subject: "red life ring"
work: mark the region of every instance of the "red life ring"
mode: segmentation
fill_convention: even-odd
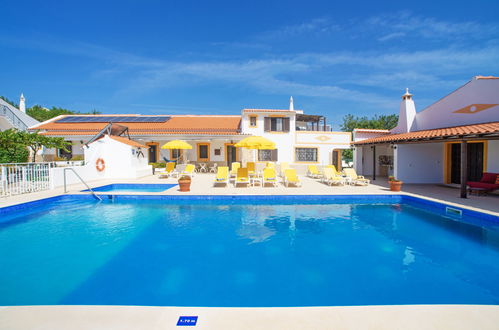
[[[102,158],[98,158],[96,161],[96,167],[97,171],[102,172],[105,168],[105,163],[103,159]]]

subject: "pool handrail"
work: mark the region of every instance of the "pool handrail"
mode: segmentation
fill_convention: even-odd
[[[74,169],[70,167],[66,167],[63,171],[64,177],[64,191],[65,193],[69,192],[67,191],[66,172],[67,170],[71,170],[80,180],[94,196],[95,197],[101,201],[102,201],[102,198],[95,193],[90,187],[81,177]]]

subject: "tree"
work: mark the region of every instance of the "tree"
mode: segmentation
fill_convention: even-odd
[[[58,137],[52,137],[41,135],[37,132],[30,133],[26,132],[20,132],[23,136],[24,144],[31,149],[32,153],[32,162],[36,162],[36,155],[39,150],[43,147],[51,149],[53,148],[58,149],[63,149],[67,151],[66,147],[71,143],[64,141],[64,138]]]
[[[28,147],[32,152],[32,161],[35,162],[35,158],[38,151],[43,147],[50,148],[65,149],[69,142],[65,142],[63,138],[54,137],[50,137],[38,134],[38,132],[31,133],[17,130],[15,128],[0,132],[0,163],[28,162],[29,152]]]
[[[350,132],[357,128],[372,129],[386,129],[388,130],[393,128],[397,125],[398,121],[398,115],[375,115],[371,118],[364,116],[360,117],[350,114],[343,116],[343,122],[340,127],[341,131]],[[351,149],[343,150],[342,155],[343,159],[348,162],[353,160],[353,153]]]
[[[0,163],[16,163],[27,162],[29,154],[29,152],[24,142],[24,139],[20,133],[15,129],[9,129],[4,131],[0,131]]]
[[[398,115],[382,115],[380,116],[376,115],[371,118],[364,116],[360,117],[349,114],[343,117],[343,122],[340,127],[342,131],[348,132],[352,132],[355,128],[374,129],[392,129],[397,125],[398,121]]]
[[[3,96],[0,96],[0,100],[1,99],[7,103],[17,108],[19,107],[18,104],[17,104],[13,101],[12,101],[7,98]]]

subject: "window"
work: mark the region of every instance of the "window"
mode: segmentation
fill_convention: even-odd
[[[258,161],[274,161],[274,162],[278,160],[277,154],[277,149],[273,149],[275,150],[258,150]]]
[[[171,149],[170,152],[170,156],[171,160],[176,160],[180,158],[182,153],[183,152],[179,149]]]
[[[296,148],[295,151],[295,158],[297,162],[317,162],[318,160],[318,149],[316,148]]]
[[[66,146],[66,150],[62,149],[58,149],[57,152],[59,158],[64,158],[68,160],[72,158],[72,145],[70,144]],[[71,142],[69,141],[68,141],[66,142]]]
[[[290,118],[286,117],[265,117],[264,120],[264,131],[277,132],[289,132],[290,128]]]
[[[252,127],[257,127],[257,116],[249,116],[249,126]]]
[[[205,143],[199,143],[198,146],[198,160],[209,160],[209,144]]]

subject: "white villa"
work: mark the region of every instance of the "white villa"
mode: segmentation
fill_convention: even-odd
[[[326,121],[325,117],[317,115],[306,115],[300,110],[295,110],[291,97],[289,109],[243,109],[239,115],[63,115],[30,127],[31,132],[38,130],[41,134],[66,138],[71,144],[69,154],[62,150],[44,150],[42,154],[43,160],[50,161],[60,158],[70,159],[84,156],[84,150],[94,136],[104,133],[128,138],[147,147],[146,157],[150,163],[169,161],[181,157],[191,162],[215,163],[223,165],[236,161],[253,161],[256,157],[257,162],[288,162],[304,173],[307,164],[327,165],[331,163],[341,168],[341,150],[350,148],[351,134],[347,132],[332,132]],[[251,135],[264,137],[276,143],[276,150],[250,150],[233,146],[240,140]],[[162,150],[161,146],[175,138],[186,141],[192,146],[192,150]]]
[[[417,113],[413,97],[408,91],[402,96],[398,126],[390,131],[357,129],[353,131],[354,161],[357,173],[374,177],[393,175],[398,179],[408,183],[461,184],[462,188],[465,182],[461,183],[461,177],[465,176],[467,181],[480,181],[484,172],[499,173],[499,77],[476,76],[466,84],[421,111]],[[461,158],[467,159],[461,163]]]
[[[31,126],[39,124],[39,122],[30,116],[26,114],[25,98],[22,93],[20,97],[19,109],[15,107],[1,99],[0,100],[0,131],[2,131],[14,128],[23,131],[25,131]]]

